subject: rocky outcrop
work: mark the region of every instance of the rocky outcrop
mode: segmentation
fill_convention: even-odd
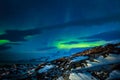
[[[82,52],[77,53],[67,57],[63,57],[58,59],[46,62],[41,63],[38,65],[21,65],[15,64],[11,66],[11,65],[4,66],[0,66],[0,79],[17,80],[119,80],[120,78],[120,43],[116,43],[118,44],[110,44],[102,46],[96,47],[86,50]]]
[[[83,51],[84,52],[80,52],[72,55],[68,57],[64,57],[59,59],[54,60],[50,62],[44,63],[44,66],[50,64],[48,65],[52,65],[55,66],[50,69],[46,71],[48,72],[39,73],[39,69],[41,69],[42,64],[36,68],[36,73],[38,77],[38,80],[56,80],[60,78],[61,76],[62,78],[62,79],[66,80],[70,80],[70,77],[71,73],[88,73],[94,77],[94,79],[104,80],[108,78],[110,74],[113,70],[120,70],[116,67],[119,66],[120,66],[120,58],[119,60],[120,55],[120,43],[116,44],[110,44],[103,46],[95,47],[91,49]],[[93,63],[95,64],[90,66],[90,63],[93,64]],[[41,79],[41,77],[43,74],[44,76]],[[106,63],[103,61],[101,60],[105,60],[106,62]],[[119,57],[115,57],[115,56],[119,56]],[[109,69],[106,68],[109,67]],[[106,67],[103,67],[104,66]]]

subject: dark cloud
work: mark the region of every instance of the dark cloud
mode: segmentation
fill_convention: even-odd
[[[78,44],[82,42],[92,42],[100,40],[101,39],[92,39],[82,40],[81,38],[81,41],[72,41],[63,43],[61,44],[66,44],[70,45],[74,44]],[[78,37],[78,39],[79,39],[79,38]],[[85,37],[85,39],[86,39],[86,38]]]
[[[58,39],[55,41],[64,41],[64,39]]]
[[[50,22],[49,18],[56,18],[53,22],[57,19],[57,20],[65,21],[63,20],[67,13],[70,13],[72,18],[77,17],[79,17],[79,19],[83,19],[87,16],[91,16],[96,17],[96,15],[100,17],[103,12],[103,15],[107,13],[109,15],[115,15],[111,13],[116,13],[120,11],[120,9],[119,11],[120,5],[119,7],[120,1],[118,0],[91,0],[93,1],[85,0],[53,0],[16,0],[0,0],[0,9],[1,11],[0,16],[0,20],[3,21],[3,20],[9,22],[7,23],[12,22],[13,24],[17,24],[16,23],[20,25],[20,23],[24,23],[23,24],[28,21],[28,23],[30,18],[31,22],[33,18],[37,16],[38,21],[36,22],[41,23],[43,19],[43,22],[46,23]],[[70,9],[70,11],[66,11],[69,9]],[[92,15],[96,14],[95,15],[95,16]],[[36,21],[36,19],[34,20]],[[58,22],[60,21],[56,21]]]
[[[102,17],[98,18],[90,19],[86,19],[82,20],[74,21],[68,23],[62,24],[64,25],[59,25],[59,27],[63,27],[68,26],[66,27],[71,26],[85,26],[83,27],[87,26],[96,25],[100,25],[105,23],[114,22],[118,22],[116,21],[120,22],[120,13],[118,14],[113,14]]]
[[[6,39],[4,40],[9,40],[13,42],[22,41],[26,41],[25,37],[28,36],[30,36],[35,35],[40,33],[40,30],[36,28],[36,29],[22,30],[6,30],[6,33],[1,35],[0,34],[0,39],[4,39],[2,40]]]
[[[47,50],[56,49],[56,47],[44,47],[46,48],[42,48],[38,49],[38,51],[42,51]]]
[[[0,51],[5,51],[11,49],[13,47],[10,45],[22,45],[19,43],[5,43],[7,44],[0,45]]]
[[[78,44],[80,42],[76,41],[72,41],[63,43],[61,44]]]
[[[120,40],[120,31],[118,30],[113,31],[105,32],[91,36],[87,37],[83,37],[77,38],[81,40],[82,39],[94,39],[107,40],[107,41],[112,40]]]
[[[10,49],[12,47],[5,45],[0,45],[0,51],[4,51]]]
[[[9,45],[21,45],[21,43],[6,43]]]
[[[99,39],[90,39],[86,40],[83,40],[83,42],[93,42],[101,40]]]
[[[89,27],[95,25],[100,25],[113,22],[120,22],[120,13],[116,13],[118,14],[108,14],[108,15],[96,18],[95,16],[95,18],[85,19],[80,20],[82,19],[78,20],[76,20],[68,22],[61,24],[54,25],[50,26],[44,26],[40,27],[39,25],[37,26],[41,28],[38,29],[45,31],[43,30],[47,30],[50,31],[48,30],[59,29],[69,27],[74,27],[72,26],[84,28],[85,27]]]

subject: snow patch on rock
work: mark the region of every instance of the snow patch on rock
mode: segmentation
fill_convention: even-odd
[[[96,78],[91,75],[87,73],[71,73],[69,77],[70,80],[98,80]]]
[[[41,73],[46,72],[50,69],[54,67],[53,65],[46,65],[45,67],[39,70],[38,69],[38,73]]]

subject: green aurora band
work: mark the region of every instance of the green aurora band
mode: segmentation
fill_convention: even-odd
[[[0,40],[0,45],[3,45],[9,43],[11,42],[8,40]]]
[[[56,47],[59,49],[65,49],[78,48],[85,48],[94,47],[106,44],[108,42],[103,40],[102,41],[88,42],[81,42],[77,44],[64,44],[61,42],[55,43]]]

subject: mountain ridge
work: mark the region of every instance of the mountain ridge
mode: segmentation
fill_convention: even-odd
[[[38,80],[77,80],[75,79],[70,79],[70,77],[68,76],[70,76],[72,71],[77,71],[82,70],[84,68],[86,69],[87,67],[85,66],[89,66],[88,64],[92,62],[94,63],[98,63],[97,66],[101,66],[101,64],[99,65],[100,62],[99,61],[97,58],[101,57],[99,56],[103,57],[103,59],[108,57],[111,57],[113,57],[113,61],[112,58],[110,62],[109,59],[109,58],[108,59],[107,61],[106,59],[106,63],[102,63],[102,65],[107,65],[111,66],[111,64],[117,65],[120,66],[120,62],[119,59],[120,61],[119,57],[116,57],[116,55],[119,56],[120,54],[120,43],[116,43],[118,44],[108,44],[103,46],[95,47],[91,49],[86,50],[82,52],[79,52],[68,57],[64,57],[48,62],[40,64],[36,69],[36,70],[38,77],[39,75]],[[95,74],[93,70],[93,73],[90,73],[95,75],[97,76],[94,76],[95,79],[100,80],[107,79],[109,74],[107,75],[108,76],[102,77],[98,77],[96,74],[96,72]],[[46,67],[47,69],[46,65],[49,66],[49,65],[53,67],[49,68],[47,72],[38,72],[41,70]],[[56,71],[55,72],[56,74],[52,74],[54,73],[51,74],[51,70],[52,71]],[[60,77],[60,76],[62,76],[62,78],[60,79],[56,79]],[[59,71],[57,72],[56,72],[57,69]],[[109,71],[110,70],[105,70],[108,71],[108,72],[109,73]],[[110,69],[114,69],[112,68],[110,67]],[[77,70],[77,68],[81,68],[79,69]],[[54,76],[49,76],[50,75],[52,75]],[[65,77],[63,76],[68,75]],[[103,60],[101,59],[100,59],[101,61]],[[92,70],[90,71],[92,72]],[[56,73],[60,73],[58,74]],[[46,76],[48,75],[48,77]],[[83,80],[85,80],[84,78]]]

